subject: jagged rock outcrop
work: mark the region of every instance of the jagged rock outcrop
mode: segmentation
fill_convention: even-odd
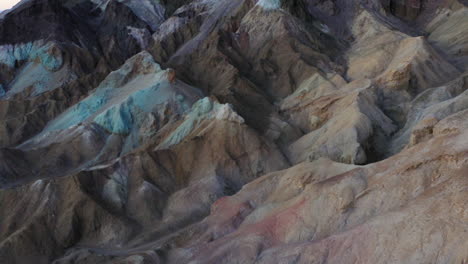
[[[180,249],[173,249],[166,260],[170,263],[175,263],[195,261],[203,263],[235,263],[239,261],[265,263],[281,261],[287,263],[351,263],[357,261],[361,263],[381,262],[382,255],[389,251],[393,260],[400,263],[411,262],[421,263],[434,261],[462,263],[466,256],[466,240],[462,234],[466,232],[465,193],[466,178],[463,173],[466,161],[465,146],[455,142],[465,135],[449,133],[438,136],[425,144],[421,144],[393,157],[387,161],[364,167],[347,166],[324,160],[302,164],[285,171],[268,175],[248,185],[237,195],[220,200],[212,206],[212,214],[198,225],[184,232],[196,232]],[[397,236],[396,240],[387,238]],[[424,151],[424,158],[419,156]]]
[[[288,151],[290,159],[294,164],[308,160],[311,161],[324,156],[336,161],[355,164],[363,164],[377,160],[386,153],[381,152],[385,146],[385,141],[396,129],[394,123],[378,108],[376,89],[369,80],[351,82],[343,86],[340,90],[322,96],[316,94],[309,97],[307,92],[303,93],[297,97],[287,98],[297,104],[289,106],[287,100],[282,109],[289,117],[292,123],[301,127],[306,134],[290,145]],[[326,82],[320,86],[325,87],[331,85]],[[372,146],[378,146],[382,149],[377,149]]]
[[[1,146],[13,146],[20,143],[41,131],[45,124],[67,108],[74,104],[89,91],[96,87],[111,70],[120,67],[125,60],[141,50],[140,41],[128,35],[131,28],[148,27],[146,23],[141,20],[124,5],[117,2],[111,4],[100,14],[95,14],[89,1],[81,4],[68,6],[72,1],[67,2],[48,0],[35,0],[33,1],[24,1],[14,9],[4,14],[0,21],[0,40],[1,46],[0,79],[1,91],[2,118],[8,121],[2,124]],[[121,14],[118,19],[116,14]]]
[[[24,0],[0,16],[0,263],[139,263],[466,263],[468,259],[467,163],[468,103],[466,0],[396,0],[176,0]]]

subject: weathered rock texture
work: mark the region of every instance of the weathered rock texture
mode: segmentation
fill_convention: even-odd
[[[468,5],[462,0],[182,0],[23,0],[13,9],[0,13],[0,263],[124,263],[143,264],[178,263],[468,263],[468,76]]]

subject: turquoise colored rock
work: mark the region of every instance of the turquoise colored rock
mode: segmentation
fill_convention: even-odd
[[[133,111],[130,100],[129,102],[111,107],[110,109],[102,113],[95,118],[94,122],[98,124],[108,131],[112,133],[119,134],[129,134],[133,126],[134,120]]]
[[[64,67],[65,62],[62,51],[56,43],[52,42],[45,42],[39,39],[38,41],[13,45],[6,45],[0,46],[0,63],[9,67],[15,69],[15,77],[12,81],[8,83],[8,91],[7,95],[11,95],[21,93],[33,86],[33,89],[27,93],[31,96],[35,96],[54,89],[77,78],[76,74],[68,67]],[[17,66],[21,61],[21,67]]]
[[[29,43],[13,45],[8,45],[0,46],[0,63],[8,66],[12,69],[18,62],[27,61],[32,61],[39,60],[43,67],[49,71],[57,71],[62,67],[64,62],[62,54],[59,48],[53,42],[45,43],[42,41],[36,41],[33,43],[29,42]]]
[[[40,49],[36,56],[39,58],[43,67],[49,71],[58,71],[62,66],[64,62],[63,57],[60,50],[49,45],[45,47],[41,49]]]
[[[62,130],[86,121],[98,124],[110,133],[128,135],[135,129],[142,127],[142,123],[149,113],[156,113],[168,105],[174,113],[182,115],[191,108],[192,104],[201,96],[201,92],[197,89],[180,82],[173,84],[167,80],[167,71],[162,71],[160,67],[148,52],[142,52],[129,59],[120,69],[111,73],[90,96],[68,110],[47,126],[46,131]]]
[[[279,0],[261,0],[257,2],[257,5],[262,7],[264,9],[268,10],[279,9],[281,6],[281,1]]]
[[[104,97],[105,92],[101,91],[96,94],[91,96],[84,100],[80,102],[67,111],[57,119],[52,122],[46,129],[46,131],[60,130],[65,129],[78,124],[84,121],[96,112],[107,103],[108,99],[105,95]]]
[[[33,44],[31,43],[25,43],[27,44],[10,45],[6,45],[0,46],[0,63],[8,66],[12,68],[15,67],[17,61],[25,61],[29,59],[31,52],[33,48]]]
[[[194,128],[198,125],[204,120],[212,117],[211,113],[214,108],[218,108],[221,104],[214,103],[207,97],[206,97],[196,102],[189,113],[186,117],[184,121],[159,147],[160,149],[164,149],[174,145],[178,144],[193,131]]]
[[[180,143],[195,129],[205,120],[212,120],[214,119],[228,121],[232,122],[236,122],[240,124],[244,123],[243,117],[241,117],[233,110],[231,105],[227,104],[221,104],[217,102],[213,101],[210,98],[206,97],[199,100],[195,103],[193,105],[190,112],[186,116],[183,123],[177,127],[177,129],[168,136],[158,147],[158,149],[166,149],[173,145],[176,145]]]

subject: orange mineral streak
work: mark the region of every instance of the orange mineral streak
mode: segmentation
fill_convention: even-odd
[[[176,74],[175,70],[171,69],[168,69],[167,78],[170,83],[175,83],[176,79]]]

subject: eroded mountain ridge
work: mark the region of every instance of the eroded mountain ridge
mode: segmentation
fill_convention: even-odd
[[[47,263],[464,263],[468,262],[468,180],[466,176],[468,123],[468,6],[464,0],[179,0],[22,0],[16,7],[0,14],[0,236],[0,260],[4,263],[24,263],[32,258]]]

